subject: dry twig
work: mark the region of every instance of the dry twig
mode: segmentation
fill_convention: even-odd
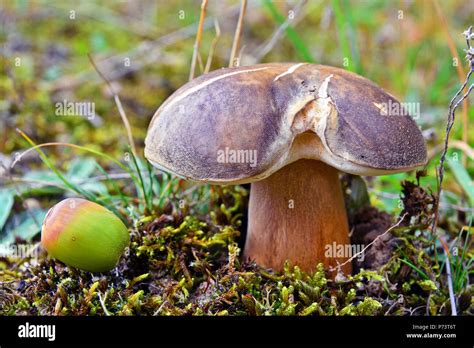
[[[201,4],[201,10],[199,24],[195,40],[193,53],[190,72],[189,79],[191,81],[194,77],[195,73],[196,63],[198,59],[200,43],[201,43],[203,28],[206,12],[208,0],[203,0]]]
[[[235,59],[240,46],[240,41],[243,28],[243,20],[246,12],[247,0],[242,0],[241,4],[240,13],[237,25],[235,32],[234,37],[231,53],[229,61],[229,67],[235,67],[239,65],[239,64],[238,60],[236,63]]]
[[[332,267],[328,270],[333,271],[341,269],[344,265],[350,262],[363,253],[378,240],[397,227],[401,224],[404,219],[408,214],[409,213],[405,213],[404,215],[400,217],[396,224],[393,225],[384,232],[376,237],[373,241],[368,244],[360,251],[356,253],[350,258],[343,263],[338,265],[337,267]]]
[[[128,140],[130,146],[134,156],[137,155],[133,139],[131,127],[118,95],[111,84],[108,80],[101,72],[96,65],[91,55],[88,53],[88,57],[92,65],[97,72],[106,83],[110,92],[114,97],[115,102],[117,107],[123,123],[126,129]]]
[[[470,40],[474,40],[474,35],[472,32],[472,27],[464,32],[468,48],[466,51],[470,67],[470,70],[461,86],[455,95],[451,100],[448,109],[448,115],[446,129],[446,133],[444,141],[444,145],[439,164],[437,168],[438,180],[438,189],[437,196],[438,198],[434,208],[434,217],[432,227],[432,232],[435,233],[437,228],[439,203],[442,189],[442,184],[444,177],[444,164],[449,146],[449,136],[455,121],[455,111],[459,106],[468,96],[471,91],[474,87],[474,84],[471,85],[466,93],[462,95],[463,91],[467,85],[471,76],[474,72],[474,47],[471,47]]]
[[[468,48],[465,50],[467,54],[466,57],[469,63],[470,70],[461,86],[453,98],[451,99],[448,110],[448,116],[446,128],[446,133],[444,143],[444,147],[437,170],[438,178],[438,190],[436,203],[434,209],[434,217],[432,225],[432,233],[435,235],[437,228],[439,213],[439,205],[442,189],[442,184],[444,176],[444,164],[449,146],[449,136],[455,121],[455,111],[463,101],[467,98],[474,87],[474,83],[470,86],[465,94],[462,94],[469,82],[470,77],[474,72],[474,46],[471,46],[470,40],[474,41],[474,34],[471,26],[463,33],[465,36]],[[453,288],[449,257],[449,249],[445,242],[442,244],[446,259],[446,270],[448,281],[448,287],[452,311],[452,315],[457,315],[456,306]],[[443,240],[439,238],[441,242]]]
[[[461,60],[457,51],[455,43],[450,34],[448,24],[440,5],[438,1],[439,0],[435,0],[434,3],[437,14],[441,22],[446,39],[451,53],[458,63],[456,66],[457,75],[460,82],[462,85],[464,77],[466,74],[461,63]],[[464,98],[463,102],[462,117],[462,123],[463,127],[462,132],[462,141],[467,142],[468,140],[468,122],[469,124],[468,115],[468,100]],[[462,157],[464,167],[466,164],[466,158],[464,154]]]
[[[221,34],[220,27],[218,22],[216,18],[214,22],[215,30],[216,34],[211,44],[211,46],[208,55],[205,68],[203,73],[208,73],[210,70],[212,62],[213,55],[217,44],[220,38]]]
[[[110,316],[110,312],[107,309],[105,303],[107,296],[108,293],[106,292],[103,298],[101,295],[101,292],[99,291],[98,293],[99,301],[103,310],[105,315],[108,316]]]

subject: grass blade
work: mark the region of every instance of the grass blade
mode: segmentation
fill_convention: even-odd
[[[288,38],[296,49],[297,54],[299,58],[306,62],[315,62],[315,61],[310,52],[308,48],[292,26],[288,25],[285,29],[285,32]],[[280,25],[281,25],[285,22],[285,18],[279,11],[271,0],[264,0],[264,5],[269,11],[275,21]]]
[[[143,198],[145,202],[145,206],[148,210],[150,213],[152,210],[151,201],[149,195],[148,197],[147,191],[145,187],[145,183],[142,176],[141,172],[141,168],[138,163],[137,159],[133,151],[132,150],[131,154],[136,170],[138,174],[138,179],[135,184],[139,187],[141,187]]]
[[[425,280],[429,280],[429,277],[420,269],[410,262],[404,259],[400,258],[400,261],[407,265],[418,273],[419,273],[421,277]]]
[[[342,7],[347,10],[346,14],[341,7],[339,0],[333,0],[332,5],[338,30],[338,35],[344,57],[345,58],[350,59],[347,66],[348,70],[361,74],[363,73],[360,61],[360,57],[357,45],[355,41],[355,32],[353,19],[350,10],[350,4],[345,0]],[[349,32],[352,37],[350,42],[349,40]],[[351,49],[351,42],[355,43]]]
[[[461,187],[467,195],[469,199],[470,205],[472,207],[474,207],[474,185],[467,171],[464,167],[460,161],[452,159],[451,157],[447,157],[447,162],[455,178]]]
[[[0,190],[0,202],[2,203],[0,207],[0,231],[1,231],[8,217],[13,206],[14,200],[14,195],[12,191],[12,190],[7,189],[4,189]]]

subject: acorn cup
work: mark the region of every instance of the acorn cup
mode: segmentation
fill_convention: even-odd
[[[129,235],[127,227],[114,213],[100,205],[93,202],[78,198],[69,198],[58,203],[49,210],[44,220],[42,228],[41,243],[51,256],[70,266],[90,272],[105,272],[114,268],[125,249],[129,244]]]

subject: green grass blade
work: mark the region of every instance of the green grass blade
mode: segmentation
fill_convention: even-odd
[[[426,280],[429,280],[429,277],[420,269],[410,262],[404,259],[400,258],[400,261],[407,265],[418,273],[419,273],[422,278]]]
[[[310,52],[310,51],[293,27],[289,24],[285,29],[285,33],[295,48],[298,56],[302,61],[314,63],[315,61]],[[277,24],[281,25],[285,23],[286,19],[279,11],[271,0],[264,0],[264,4]]]
[[[1,201],[0,210],[0,231],[1,231],[8,217],[13,206],[14,200],[14,194],[12,190],[8,189],[3,189],[1,190],[0,191],[0,203]]]
[[[344,1],[344,9],[347,11],[346,14],[342,8],[339,0],[332,0],[332,6],[334,13],[337,29],[338,27],[338,36],[344,58],[349,59],[348,70],[361,74],[363,73],[360,61],[360,56],[357,45],[355,41],[355,34],[356,32],[352,15],[350,11],[350,4],[346,1]],[[351,49],[351,43],[349,40],[348,33],[351,33],[352,37],[353,46]]]
[[[468,268],[469,267],[463,268],[463,264],[466,256],[466,252],[468,249],[469,242],[471,234],[470,232],[472,223],[471,219],[466,235],[466,236],[462,250],[461,257],[456,256],[456,262],[454,266],[454,282],[455,292],[463,288],[466,280],[466,276]],[[462,229],[459,235],[461,238]]]
[[[98,163],[96,163],[96,168],[106,177],[107,181],[119,195],[120,197],[120,199],[124,205],[127,205],[128,203],[127,199],[125,197],[120,189],[117,185],[115,181],[116,180],[112,180],[104,168]]]
[[[149,187],[148,193],[151,205],[153,205],[153,191],[154,175],[153,168],[149,161],[146,161],[146,165],[148,173]]]
[[[146,208],[150,211],[152,210],[151,203],[151,202],[148,196],[147,191],[145,187],[145,183],[142,176],[141,172],[141,168],[138,163],[136,157],[131,149],[129,149],[131,154],[131,156],[137,172],[139,180],[138,181],[139,187],[141,187],[143,198],[144,199]]]
[[[109,204],[103,204],[103,201],[99,197],[92,193],[84,190],[77,185],[68,180],[54,165],[48,158],[45,153],[41,150],[42,144],[38,145],[34,143],[32,139],[28,137],[25,133],[18,129],[18,131],[21,135],[32,147],[38,153],[40,157],[47,167],[51,169],[60,180],[64,183],[66,187],[72,191],[77,193],[89,200],[105,206],[107,208],[113,212],[125,223],[127,222],[124,219],[114,206]],[[136,178],[131,170],[118,161],[112,157],[106,154],[74,144],[58,143],[49,145],[61,145],[70,147],[82,150],[87,152],[92,153],[104,158],[108,159],[112,161],[128,172],[131,176]]]
[[[346,24],[346,32],[350,49],[354,63],[355,68],[355,72],[359,74],[364,74],[364,70],[361,63],[361,58],[357,38],[357,32],[356,27],[352,13],[351,6],[348,0],[343,0],[343,13],[345,14]]]
[[[110,161],[114,163],[118,166],[125,171],[130,174],[133,180],[137,180],[133,170],[132,170],[113,157],[102,152],[95,150],[82,146],[74,144],[66,143],[62,143],[56,142],[36,145],[25,133],[20,130],[17,130],[27,141],[33,148],[26,150],[23,154],[29,151],[34,150],[38,152],[38,149],[49,146],[62,146],[69,147],[90,153]]]
[[[67,188],[83,196],[92,201],[96,202],[97,198],[93,194],[86,191],[80,188],[79,185],[76,185],[68,180],[54,165],[48,158],[44,152],[24,133],[20,131],[20,133],[23,137],[38,153],[40,157],[47,167],[51,169],[60,180],[65,184]]]
[[[459,160],[455,160],[451,157],[447,157],[447,162],[456,180],[467,195],[469,199],[470,205],[472,207],[474,207],[474,184],[467,171],[464,167]]]

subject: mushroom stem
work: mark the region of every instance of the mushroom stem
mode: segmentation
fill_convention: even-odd
[[[337,257],[337,247],[347,250],[350,244],[348,223],[342,191],[337,170],[319,161],[303,159],[290,164],[286,166],[266,179],[252,183],[249,206],[249,218],[244,257],[255,260],[259,265],[281,271],[284,265],[285,260],[289,260],[291,265],[298,265],[303,271],[314,271],[318,263],[322,262],[326,266],[336,266],[346,261],[349,257]],[[349,262],[341,268],[346,273],[351,273],[351,266]]]

